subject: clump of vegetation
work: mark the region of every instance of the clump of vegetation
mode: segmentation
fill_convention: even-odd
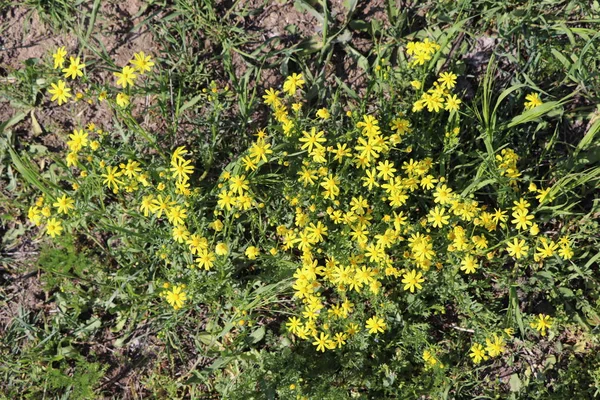
[[[103,392],[114,362],[99,358],[97,343],[108,336],[112,346],[147,357],[141,382],[147,393],[174,398],[202,398],[212,394],[228,398],[464,398],[498,396],[559,398],[570,392],[588,398],[600,394],[598,349],[598,205],[595,192],[600,177],[595,136],[600,126],[594,113],[582,138],[565,140],[562,131],[582,115],[577,104],[597,98],[597,88],[590,86],[581,98],[518,73],[506,85],[495,82],[500,73],[493,55],[478,80],[469,75],[453,41],[460,25],[415,34],[401,43],[383,40],[362,63],[368,76],[360,92],[339,81],[326,84],[309,66],[281,75],[281,85],[251,91],[260,95],[248,97],[250,82],[242,90],[210,79],[203,90],[170,110],[171,119],[194,114],[194,129],[183,138],[150,129],[140,122],[150,103],[161,109],[174,94],[166,91],[167,63],[150,49],[136,49],[125,66],[94,54],[56,47],[15,76],[35,90],[34,103],[63,110],[66,115],[81,115],[91,107],[107,107],[113,118],[79,120],[69,132],[60,132],[62,150],[34,152],[3,141],[9,161],[30,201],[26,209],[28,231],[46,241],[38,262],[45,291],[59,312],[54,316],[24,314],[7,327],[4,376],[31,373],[29,378],[6,378],[7,393],[25,393],[33,399],[43,393],[89,399]],[[242,134],[226,124],[235,104],[252,134],[224,152],[223,141]],[[559,55],[552,72],[579,77]],[[401,13],[389,6],[392,33],[401,28]],[[249,109],[263,114],[248,126]],[[28,326],[26,339],[18,335],[19,326]],[[323,44],[317,65],[329,49]]]

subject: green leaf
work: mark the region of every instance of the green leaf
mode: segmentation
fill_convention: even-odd
[[[490,179],[489,179],[482,181],[475,181],[470,184],[467,188],[465,188],[461,194],[462,197],[465,197],[474,192],[486,186],[495,182],[495,179]]]
[[[54,194],[49,187],[51,187],[59,192],[63,190],[51,182],[44,180],[32,167],[29,163],[21,158],[15,150],[11,147],[8,149],[13,163],[15,167],[23,177],[27,181],[48,196],[50,199],[55,200]]]
[[[509,312],[507,313],[507,317],[511,317],[515,320],[520,331],[522,337],[526,336],[525,335],[525,329],[523,321],[521,312],[519,306],[518,298],[516,290],[517,290],[517,285],[511,285],[509,292]]]
[[[9,128],[15,125],[21,121],[27,116],[27,112],[19,112],[6,121],[1,124],[0,125],[0,132],[3,132]]]
[[[344,46],[344,48],[350,57],[356,62],[359,67],[365,71],[369,71],[369,63],[367,58],[352,46],[351,45],[346,43]]]
[[[553,48],[552,47],[551,51],[554,56],[562,63],[566,70],[569,70],[571,66],[571,62],[563,55],[555,49]]]
[[[514,373],[516,374],[512,374],[509,381],[510,389],[511,392],[519,392],[523,386],[518,374]]]
[[[30,114],[31,116],[33,135],[38,136],[43,133],[43,131],[39,123],[38,122],[33,110],[32,109]]]
[[[186,110],[192,107],[196,104],[204,97],[204,93],[201,93],[186,102],[181,106],[177,112],[178,117],[179,116]]]
[[[255,344],[259,342],[264,338],[265,334],[265,330],[264,326],[261,326],[250,334],[250,338],[252,339],[252,343]]]
[[[526,111],[523,113],[513,118],[511,122],[507,126],[507,128],[511,128],[519,125],[533,121],[548,113],[556,108],[561,106],[563,103],[556,101],[550,101]]]
[[[600,131],[600,118],[597,118],[593,124],[590,127],[582,139],[577,146],[575,152],[575,156],[582,150],[586,149],[592,142],[597,133]]]
[[[319,23],[323,24],[324,20],[324,18],[322,14],[318,12],[315,8],[306,1],[304,0],[295,0],[294,5],[294,6],[298,11],[303,12],[307,12],[318,20]]]

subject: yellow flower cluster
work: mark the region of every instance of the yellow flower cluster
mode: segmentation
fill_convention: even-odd
[[[134,86],[136,79],[147,72],[151,71],[152,67],[155,65],[150,56],[141,51],[139,53],[135,53],[133,59],[128,62],[134,67],[127,65],[122,68],[121,72],[113,72],[117,80],[117,85],[121,86],[123,89]],[[62,70],[65,79],[71,78],[73,80],[84,76],[84,69],[87,65],[82,63],[79,57],[69,57],[69,66],[63,69],[67,54],[66,48],[63,46],[56,49],[52,56],[54,69]],[[52,94],[51,101],[57,101],[59,106],[67,102],[68,99],[72,97],[70,88],[66,85],[65,81],[59,79],[56,83],[51,83],[51,88],[47,91]],[[119,92],[114,99],[119,107],[126,107],[130,102],[130,96],[124,92]],[[107,92],[101,92],[97,100],[102,101],[107,98]],[[75,97],[78,100],[84,97],[84,93],[78,92]]]
[[[410,57],[410,61],[409,65],[413,66],[420,65],[424,65],[426,62],[432,60],[433,55],[442,47],[436,43],[431,41],[427,38],[420,42],[411,42],[407,43],[406,50],[406,54]]]
[[[486,343],[486,347],[479,343],[473,344],[470,350],[471,351],[470,356],[474,364],[479,364],[482,360],[487,361],[491,357],[496,357],[500,355],[505,352],[505,348],[506,344],[503,337],[495,334],[490,337],[485,339]]]
[[[432,173],[433,160],[427,158],[420,160],[408,159],[397,164],[402,137],[410,131],[410,123],[402,117],[397,118],[384,130],[375,115],[363,115],[356,121],[354,134],[330,138],[325,130],[312,126],[293,137],[283,137],[296,146],[299,167],[286,199],[294,211],[293,226],[279,225],[277,229],[283,251],[299,252],[301,264],[295,272],[293,288],[302,308],[297,316],[290,318],[287,328],[298,338],[312,341],[319,352],[339,348],[363,326],[368,334],[382,334],[388,329],[385,315],[373,315],[364,323],[356,319],[356,297],[374,299],[386,285],[414,293],[423,289],[433,266],[438,269],[454,266],[468,276],[472,276],[499,256],[495,243],[490,243],[496,236],[498,225],[517,233],[506,245],[507,253],[518,260],[528,257],[528,239],[517,236],[527,232],[536,238],[539,230],[527,199],[515,201],[509,226],[508,211],[498,208],[494,210],[471,197],[464,197],[454,191],[444,177]],[[511,150],[505,149],[501,167],[517,180],[521,175],[516,166],[517,155]],[[238,181],[228,191],[245,190],[244,185]],[[411,206],[418,197],[420,216]],[[550,238],[539,238],[539,243],[551,243]],[[428,199],[429,205],[423,208],[423,199]],[[492,345],[500,346],[494,337]]]
[[[46,196],[41,196],[36,199],[35,205],[31,206],[28,211],[28,218],[36,227],[46,223],[46,234],[53,238],[62,234],[63,228],[61,220],[51,217],[52,213],[50,205],[46,204],[47,200]],[[65,194],[60,197],[51,205],[56,208],[59,214],[69,214],[70,210],[74,209],[74,200]]]
[[[195,258],[195,264],[189,265],[192,267],[197,266],[208,271],[213,267],[218,255],[223,256],[228,254],[228,246],[224,243],[217,243],[212,249],[207,238],[200,234],[190,232],[187,226],[188,210],[185,198],[191,195],[189,179],[195,170],[190,160],[184,157],[189,151],[182,146],[175,149],[171,157],[169,172],[171,173],[169,181],[173,183],[176,196],[172,197],[171,194],[160,194],[167,188],[167,184],[160,182],[156,187],[157,193],[151,193],[144,196],[139,207],[140,211],[147,217],[152,213],[157,218],[165,217],[170,226],[173,240],[176,244],[187,246],[190,257]],[[219,231],[223,228],[221,220],[217,219],[212,224],[213,229]]]
[[[124,89],[128,87],[133,87],[138,76],[144,75],[146,72],[150,72],[155,63],[151,60],[151,56],[147,55],[142,51],[138,53],[134,53],[134,58],[128,62],[134,67],[130,67],[129,65],[123,66],[121,72],[114,72],[113,74],[117,79],[116,84]],[[130,96],[123,92],[119,92],[115,99],[117,105],[124,108],[128,106],[130,102]]]
[[[89,135],[92,134],[100,136],[104,135],[105,133],[102,129],[98,128],[94,123],[90,123],[85,129],[75,129],[72,134],[68,135],[70,140],[67,141],[67,145],[70,151],[65,158],[66,163],[68,167],[73,167],[78,166],[79,157],[78,157],[81,152],[88,147],[93,151],[100,149],[100,142],[97,140],[91,140]],[[86,158],[90,161],[91,154],[88,154]],[[88,174],[84,171],[84,175]]]
[[[269,156],[274,152],[271,148],[271,144],[267,143],[267,139],[265,132],[262,130],[257,133],[257,140],[253,142],[248,151],[248,154],[242,158],[242,162],[246,171],[256,171],[260,165],[266,164],[269,160]]]
[[[501,176],[507,176],[510,180],[509,184],[516,184],[521,175],[517,167],[517,163],[519,159],[519,157],[513,150],[508,148],[503,148],[500,153],[496,155],[497,166]]]
[[[457,76],[450,72],[443,72],[430,89],[422,93],[421,98],[413,103],[412,112],[419,112],[426,108],[430,112],[439,112],[443,110],[453,112],[458,111],[462,102],[456,95],[449,92],[455,87]]]
[[[302,74],[293,73],[292,75],[288,76],[284,82],[283,87],[285,98],[283,99],[279,97],[280,92],[272,88],[266,90],[265,94],[263,97],[264,103],[272,108],[274,117],[280,125],[284,135],[289,136],[291,135],[294,128],[294,122],[289,113],[290,103],[292,103],[291,108],[294,113],[299,113],[303,104],[297,102],[293,102],[295,94],[298,90],[303,88],[304,84],[306,83]],[[325,114],[322,111],[320,117],[329,116],[329,113]]]
[[[233,211],[245,211],[250,209],[257,205],[250,191],[250,183],[246,176],[247,175],[234,175],[226,174],[226,183],[222,185],[221,190],[218,195],[217,207],[228,212]]]
[[[127,164],[121,163],[117,166],[109,166],[102,162],[99,165],[104,168],[104,173],[100,174],[106,187],[114,193],[117,194],[122,186],[126,192],[131,193],[137,191],[140,183],[145,187],[150,186],[148,175],[147,173],[142,173],[139,162],[134,160],[128,160]]]

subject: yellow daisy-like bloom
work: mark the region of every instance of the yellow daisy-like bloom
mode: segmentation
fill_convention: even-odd
[[[477,343],[472,346],[470,350],[471,350],[470,357],[471,357],[474,364],[478,364],[483,360],[488,360],[489,357],[486,354],[484,349],[482,345],[478,343]]]
[[[208,225],[217,232],[219,232],[223,230],[224,226],[223,222],[221,220],[217,219],[216,220],[212,222],[212,223]]]
[[[442,205],[449,204],[452,200],[453,197],[451,188],[447,187],[448,186],[444,184],[439,187],[438,187],[434,193],[434,202]]]
[[[46,217],[50,217],[51,213],[51,210],[49,206],[44,206],[41,211],[41,214]]]
[[[228,254],[229,249],[227,244],[222,242],[220,242],[216,245],[215,249],[215,253],[218,255],[223,256]]]
[[[507,245],[507,250],[509,254],[509,255],[513,256],[517,259],[519,259],[524,256],[526,256],[528,249],[529,251],[529,246],[525,244],[525,240],[519,240],[518,238],[514,238],[512,243],[509,242]]]
[[[144,216],[147,217],[149,216],[150,212],[152,212],[154,205],[153,206],[154,196],[152,195],[148,195],[143,197],[139,208],[143,213]]]
[[[339,332],[335,334],[334,338],[338,348],[340,348],[344,345],[346,344],[347,336],[347,334],[342,332]]]
[[[414,80],[410,82],[411,86],[416,90],[417,90],[421,89],[422,85],[420,81],[416,80]]]
[[[383,333],[387,327],[386,324],[383,319],[375,316],[374,316],[367,320],[366,325],[365,325],[371,335],[372,334]]]
[[[533,321],[531,322],[530,326],[535,329],[541,333],[541,337],[546,335],[546,330],[551,328],[552,324],[551,317],[548,315],[543,314],[539,314],[537,318]]]
[[[457,77],[458,76],[451,72],[442,72],[438,78],[438,82],[440,82],[441,86],[448,89],[451,89],[455,87],[457,78]]]
[[[300,319],[296,317],[289,317],[288,322],[287,321],[286,326],[291,333],[295,333],[299,330],[298,329],[302,327],[302,323]]]
[[[253,143],[249,150],[250,157],[252,157],[252,161],[255,163],[261,162],[259,161],[267,162],[268,160],[267,156],[274,152],[270,149],[271,145],[262,140],[258,140],[257,142]]]
[[[457,95],[448,95],[446,98],[446,103],[444,109],[447,111],[458,111],[462,102],[460,99],[458,99]]]
[[[249,182],[246,178],[244,174],[240,176],[232,176],[230,179],[230,186],[231,190],[233,193],[237,193],[239,195],[243,195],[245,191],[249,190]]]
[[[63,68],[66,54],[67,54],[65,46],[56,49],[55,53],[51,54],[54,60],[54,69],[55,69]]]
[[[121,172],[118,171],[118,167],[110,167],[110,166],[106,168],[106,174],[100,175],[106,179],[102,182],[107,185],[108,188],[114,191],[118,191],[119,185],[123,185],[123,181],[122,181],[117,178],[121,176]]]
[[[172,231],[172,235],[174,240],[178,243],[184,243],[188,240],[189,236],[189,232],[185,226],[183,225],[179,225],[175,227],[174,227]]]
[[[544,259],[552,256],[558,248],[558,244],[553,241],[546,238],[541,238],[540,241],[541,242],[541,246],[536,248],[537,252],[536,253],[536,257],[539,259]]]
[[[61,196],[63,197],[58,198],[56,202],[52,204],[54,205],[53,206],[57,208],[59,213],[61,213],[68,214],[70,209],[74,209],[74,200],[70,198],[65,195]]]
[[[74,130],[73,133],[69,135],[70,141],[66,142],[72,152],[77,152],[88,145],[88,133],[81,130]]]
[[[199,252],[198,256],[199,257],[195,260],[198,265],[208,271],[212,268],[216,259],[215,254],[207,249],[203,249]]]
[[[151,57],[149,55],[145,55],[143,51],[138,52],[140,53],[134,53],[134,59],[129,62],[134,66],[135,70],[139,72],[140,74],[144,74],[145,72],[149,72],[155,64],[155,63],[151,61]]]
[[[501,336],[493,335],[492,339],[486,338],[486,350],[491,357],[495,357],[501,354],[505,351],[505,344],[504,340]]]
[[[62,224],[61,226],[61,221],[57,220],[54,218],[50,218],[47,222],[46,229],[46,233],[53,238],[56,236],[60,236],[63,229]]]
[[[75,58],[74,57],[70,57],[70,63],[69,67],[63,69],[62,72],[65,73],[65,77],[67,78],[72,77],[70,78],[75,79],[77,77],[82,77],[83,75],[83,69],[86,65],[82,63],[80,63],[80,59],[79,57]]]
[[[123,174],[130,178],[135,178],[142,170],[140,167],[140,163],[134,160],[128,160],[127,164],[120,164],[121,169]]]
[[[171,157],[171,165],[176,165],[177,163],[185,161],[186,160],[182,157],[188,153],[188,151],[185,146],[180,146],[175,149]]]
[[[171,164],[173,166],[169,169],[172,173],[172,177],[177,179],[179,181],[184,181],[184,182],[189,180],[189,175],[193,174],[194,168],[191,164],[192,160],[177,159],[176,162]]]
[[[297,89],[302,89],[305,82],[303,78],[302,74],[293,73],[293,74],[287,77],[283,85],[283,90],[290,95],[294,95]]]
[[[272,88],[268,89],[266,89],[265,93],[266,94],[262,96],[264,100],[264,104],[275,107],[278,107],[281,103],[281,101],[278,96],[280,92]]]
[[[176,285],[169,291],[167,291],[165,297],[168,303],[176,310],[182,308],[184,304],[187,299],[187,294],[183,291],[184,285]]]
[[[47,91],[52,94],[51,101],[57,101],[59,106],[66,102],[68,98],[72,97],[70,93],[71,89],[65,86],[65,81],[59,80],[57,84],[52,83],[51,86],[52,88]]]
[[[246,249],[245,254],[248,258],[252,260],[256,259],[259,254],[260,254],[260,250],[256,247],[254,246],[250,246]]]
[[[522,229],[526,229],[533,224],[532,219],[534,219],[533,215],[528,214],[528,210],[524,209],[526,210],[518,209],[520,210],[515,211],[512,215],[515,219],[511,221],[511,223],[515,224],[517,229],[521,230]]]
[[[326,142],[326,138],[324,137],[325,133],[322,131],[317,132],[315,127],[312,127],[310,133],[303,130],[303,137],[298,140],[303,143],[304,143],[301,147],[301,149],[305,149],[312,152],[313,147],[322,148],[320,147],[324,147],[320,144]]]
[[[153,201],[153,208],[150,210],[157,215],[155,217],[160,218],[163,213],[168,214],[170,208],[174,206],[175,204],[168,195],[164,197],[162,195],[158,195]]]
[[[116,72],[112,73],[117,77],[117,85],[121,85],[124,89],[128,86],[134,86],[134,82],[137,77],[134,69],[128,66],[124,66],[121,72]]]
[[[565,260],[569,260],[573,257],[574,253],[569,243],[562,243],[560,246],[559,252],[559,256]]]
[[[524,105],[526,110],[528,110],[534,108],[543,104],[538,94],[536,93],[531,93],[526,96],[526,101]]]
[[[179,226],[184,224],[184,221],[187,217],[187,210],[184,208],[178,205],[171,207],[166,213],[168,220],[171,224],[175,226]]]
[[[77,153],[75,152],[71,152],[69,153],[68,153],[65,159],[68,167],[74,166],[76,165],[78,160]]]
[[[326,120],[330,118],[330,114],[327,108],[321,108],[316,112],[316,116],[324,120]]]
[[[201,236],[197,234],[192,234],[188,240],[187,240],[186,244],[188,244],[189,249],[192,254],[195,255],[199,254],[201,251],[209,249],[208,248],[208,240],[204,237]]]
[[[461,267],[460,269],[463,270],[466,274],[470,274],[475,273],[478,266],[477,259],[470,255],[466,255],[464,259],[462,260]]]
[[[312,344],[316,346],[318,351],[324,352],[327,349],[333,349],[336,347],[335,342],[334,342],[329,338],[329,334],[325,334],[324,332],[320,332],[320,337],[315,336],[315,340]]]
[[[123,93],[118,93],[116,97],[116,101],[117,105],[124,108],[124,107],[128,106],[130,102],[129,97],[127,94]]]
[[[28,211],[28,218],[34,225],[39,226],[41,223],[42,218],[41,217],[41,211],[38,206],[31,206]]]
[[[421,290],[423,285],[419,284],[425,281],[425,280],[422,276],[421,272],[417,272],[416,270],[412,270],[407,272],[403,276],[402,283],[405,283],[404,290],[411,290],[409,291],[414,294],[415,288]]]
[[[427,218],[429,223],[431,223],[434,228],[441,228],[445,225],[447,225],[450,217],[449,215],[445,215],[445,209],[441,207],[437,206],[434,209],[430,210],[429,214]]]

